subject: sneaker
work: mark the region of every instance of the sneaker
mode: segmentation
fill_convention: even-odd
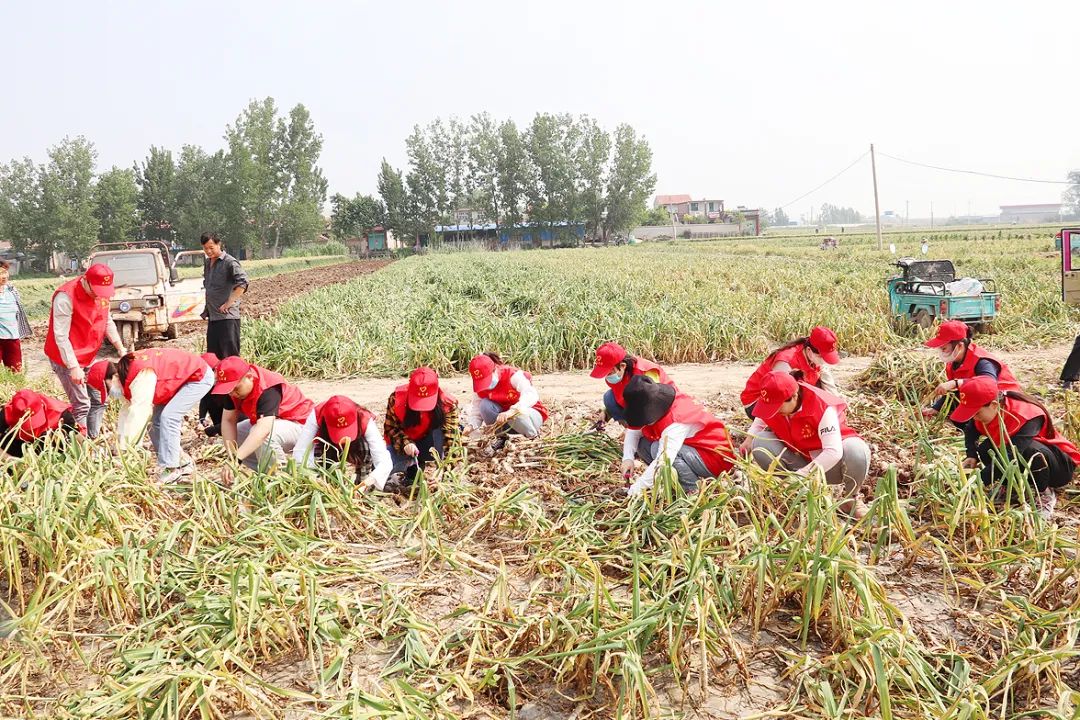
[[[1042,519],[1048,521],[1052,519],[1056,503],[1056,492],[1051,488],[1047,488],[1036,495],[1035,504]]]
[[[492,440],[484,451],[484,453],[488,458],[493,457],[501,451],[503,450],[507,443],[507,435],[499,435]]]
[[[1061,380],[1059,386],[1061,391],[1068,391],[1072,390],[1075,382],[1075,380]]]
[[[187,464],[179,467],[166,469],[159,477],[159,482],[165,485],[174,484],[190,477],[194,474],[194,464]]]

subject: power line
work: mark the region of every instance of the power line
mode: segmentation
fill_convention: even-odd
[[[1043,179],[1008,176],[963,169],[950,168],[909,160],[891,155],[878,150],[879,155],[907,164],[942,171],[980,176],[1015,181],[1049,184],[1069,185],[1074,184],[1068,181]]]
[[[824,187],[848,171],[866,157],[870,151],[866,151],[859,156],[847,166],[816,187],[804,193],[790,202],[780,206],[782,210],[798,202],[811,194]]]

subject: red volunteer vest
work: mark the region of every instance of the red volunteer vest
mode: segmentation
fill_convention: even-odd
[[[358,439],[364,437],[366,433],[370,423],[374,418],[373,414],[361,406],[356,405],[358,414]],[[316,422],[321,426],[324,422],[329,426],[328,420],[324,416],[324,408],[328,400],[322,402],[315,406]]]
[[[692,436],[686,439],[685,444],[697,450],[707,468],[716,476],[733,467],[734,454],[729,434],[721,420],[717,418],[688,396],[677,392],[675,400],[666,415],[655,423],[641,428],[642,435],[652,442],[658,441],[666,428],[674,423],[703,425],[702,429]]]
[[[803,391],[801,406],[789,418],[778,413],[765,421],[769,429],[788,447],[808,458],[812,452],[822,450],[818,429],[824,412],[830,407],[834,407],[839,418],[842,439],[858,435],[846,425],[846,402],[842,399],[804,382],[798,383]]]
[[[816,387],[820,379],[820,371],[809,364],[803,351],[805,344],[800,344],[795,346],[781,350],[761,364],[750,377],[740,397],[741,402],[744,407],[756,402],[760,395],[761,386],[766,376],[772,371],[776,363],[782,362],[788,364],[792,370],[800,370],[803,374],[803,382]]]
[[[1049,431],[1050,420],[1039,406],[1015,398],[1005,397],[1003,410],[995,420],[988,426],[975,420],[975,428],[980,434],[989,438],[996,446],[1001,447],[1027,422],[1036,418],[1044,418],[1044,423],[1036,438],[1042,444],[1058,448],[1077,465],[1080,466],[1080,451],[1067,439],[1055,430],[1052,437]]]
[[[613,394],[616,402],[620,407],[625,407],[624,394],[625,388],[631,378],[638,375],[648,375],[659,384],[674,385],[666,373],[660,366],[636,357],[633,372],[630,376],[625,376],[618,382],[614,384],[607,383]]]
[[[1009,368],[1002,362],[973,343],[968,346],[963,362],[954,371],[952,363],[948,363],[945,369],[948,380],[961,379],[970,379],[975,377],[975,365],[982,359],[992,360],[999,368],[998,384],[1001,390],[1021,391],[1021,386]]]
[[[103,341],[109,316],[110,304],[108,299],[94,297],[81,287],[81,276],[61,285],[52,296],[53,300],[60,292],[68,295],[72,303],[73,312],[69,336],[79,367],[85,367],[94,359]],[[50,317],[44,351],[48,358],[59,365],[64,365],[55,339],[52,313]]]
[[[409,386],[405,384],[397,387],[394,393],[394,413],[398,420],[402,423],[405,434],[411,441],[416,442],[427,436],[431,430],[431,426],[433,418],[433,412],[419,412],[419,422],[413,426],[404,425],[407,412],[407,395]],[[440,390],[439,401],[442,405],[445,414],[457,405],[457,401],[450,395]]]
[[[64,412],[71,410],[71,405],[40,393],[35,393],[38,398],[44,402],[46,421],[46,425],[36,431],[29,422],[24,422],[20,425],[19,438],[25,442],[31,441],[59,428],[62,416]]]
[[[153,400],[153,405],[165,405],[172,399],[182,386],[189,382],[201,380],[210,367],[198,356],[183,350],[168,348],[153,348],[136,352],[134,360],[129,367],[127,382],[123,389],[126,399],[131,400],[130,385],[141,371],[151,368],[157,377]]]
[[[490,400],[500,406],[503,411],[508,411],[520,398],[520,394],[512,387],[511,378],[520,369],[506,365],[502,365],[495,368],[499,375],[499,381],[494,389],[480,391],[476,394],[481,398]],[[542,402],[538,401],[533,407],[538,410],[543,420],[547,421],[548,413]],[[531,383],[532,378],[531,373],[525,372],[525,376]]]
[[[254,384],[251,392],[244,400],[240,401],[239,409],[253,424],[258,421],[257,406],[258,399],[264,390],[274,387],[280,387],[282,392],[282,400],[279,406],[277,417],[283,420],[304,424],[313,409],[313,403],[304,396],[298,388],[286,382],[282,376],[278,374],[255,365],[251,365],[251,371],[254,376]]]

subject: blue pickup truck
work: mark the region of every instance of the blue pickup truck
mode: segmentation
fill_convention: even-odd
[[[951,260],[918,260],[914,258],[901,258],[894,264],[902,273],[889,278],[887,285],[894,324],[899,330],[909,328],[913,325],[926,329],[930,328],[936,320],[958,320],[973,325],[979,332],[990,332],[993,321],[1001,307],[1001,298],[992,279],[979,279],[982,292],[978,294],[954,294],[956,278],[954,265]]]

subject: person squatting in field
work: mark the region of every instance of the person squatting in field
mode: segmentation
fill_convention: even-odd
[[[27,446],[41,446],[51,434],[59,431],[65,432],[74,437],[81,437],[81,429],[77,424],[70,404],[36,392],[29,389],[20,389],[4,406],[0,418],[0,457],[22,458]]]
[[[1051,518],[1056,504],[1055,488],[1062,487],[1070,482],[1080,461],[1080,451],[1054,427],[1050,414],[1040,400],[1021,391],[1010,389],[992,377],[980,376],[965,382],[959,392],[959,404],[950,419],[964,428],[966,456],[963,465],[971,470],[981,465],[981,478],[989,486],[1006,475],[1008,466],[1028,470],[1036,491],[1035,498],[1037,508],[1045,519]]]
[[[148,427],[150,441],[157,455],[160,482],[168,484],[190,477],[194,471],[194,462],[181,450],[181,435],[183,419],[210,391],[215,382],[214,371],[202,357],[183,350],[170,348],[152,348],[125,355],[117,361],[102,360],[91,366],[87,374],[87,383],[98,395],[103,406],[109,398],[121,399],[122,405],[117,426],[118,448],[136,447]]]
[[[604,412],[602,426],[609,418],[626,427],[624,392],[629,381],[635,376],[646,375],[656,382],[677,388],[662,367],[642,358],[631,355],[620,345],[614,342],[607,342],[597,347],[595,364],[591,374],[592,378],[604,380],[608,387],[603,397]]]
[[[749,378],[739,398],[748,417],[754,419],[753,408],[758,399],[763,381],[773,371],[789,372],[794,370],[802,372],[802,380],[807,384],[837,394],[837,387],[827,366],[837,365],[840,359],[837,347],[837,337],[831,329],[821,326],[813,328],[808,336],[791,341],[770,353]]]
[[[924,417],[931,418],[938,414],[947,401],[955,409],[959,391],[965,383],[977,377],[987,377],[996,381],[1005,390],[1022,391],[1021,386],[1007,365],[972,342],[973,329],[961,321],[946,321],[939,326],[934,337],[925,342],[925,346],[938,351],[940,360],[944,363],[947,380],[935,388],[935,401],[928,407],[923,409]]]
[[[420,476],[425,463],[445,458],[450,448],[461,445],[461,429],[458,401],[439,387],[439,375],[431,368],[421,367],[411,372],[408,383],[398,386],[389,397],[385,416],[384,429],[385,440],[393,459],[393,471],[400,484],[408,487]]]
[[[478,429],[484,426],[494,426],[496,435],[485,451],[488,456],[493,456],[504,448],[509,434],[516,433],[530,439],[538,436],[543,423],[548,419],[548,413],[533,385],[531,374],[516,367],[504,363],[498,354],[490,352],[473,357],[468,366],[476,397],[466,418],[466,430]]]
[[[316,461],[324,466],[340,463],[344,452],[344,460],[354,467],[358,485],[361,490],[377,489],[381,491],[390,489],[387,483],[393,466],[393,462],[373,414],[347,397],[337,394],[314,407],[317,426],[313,448]],[[364,472],[370,463],[372,469],[365,477]]]

